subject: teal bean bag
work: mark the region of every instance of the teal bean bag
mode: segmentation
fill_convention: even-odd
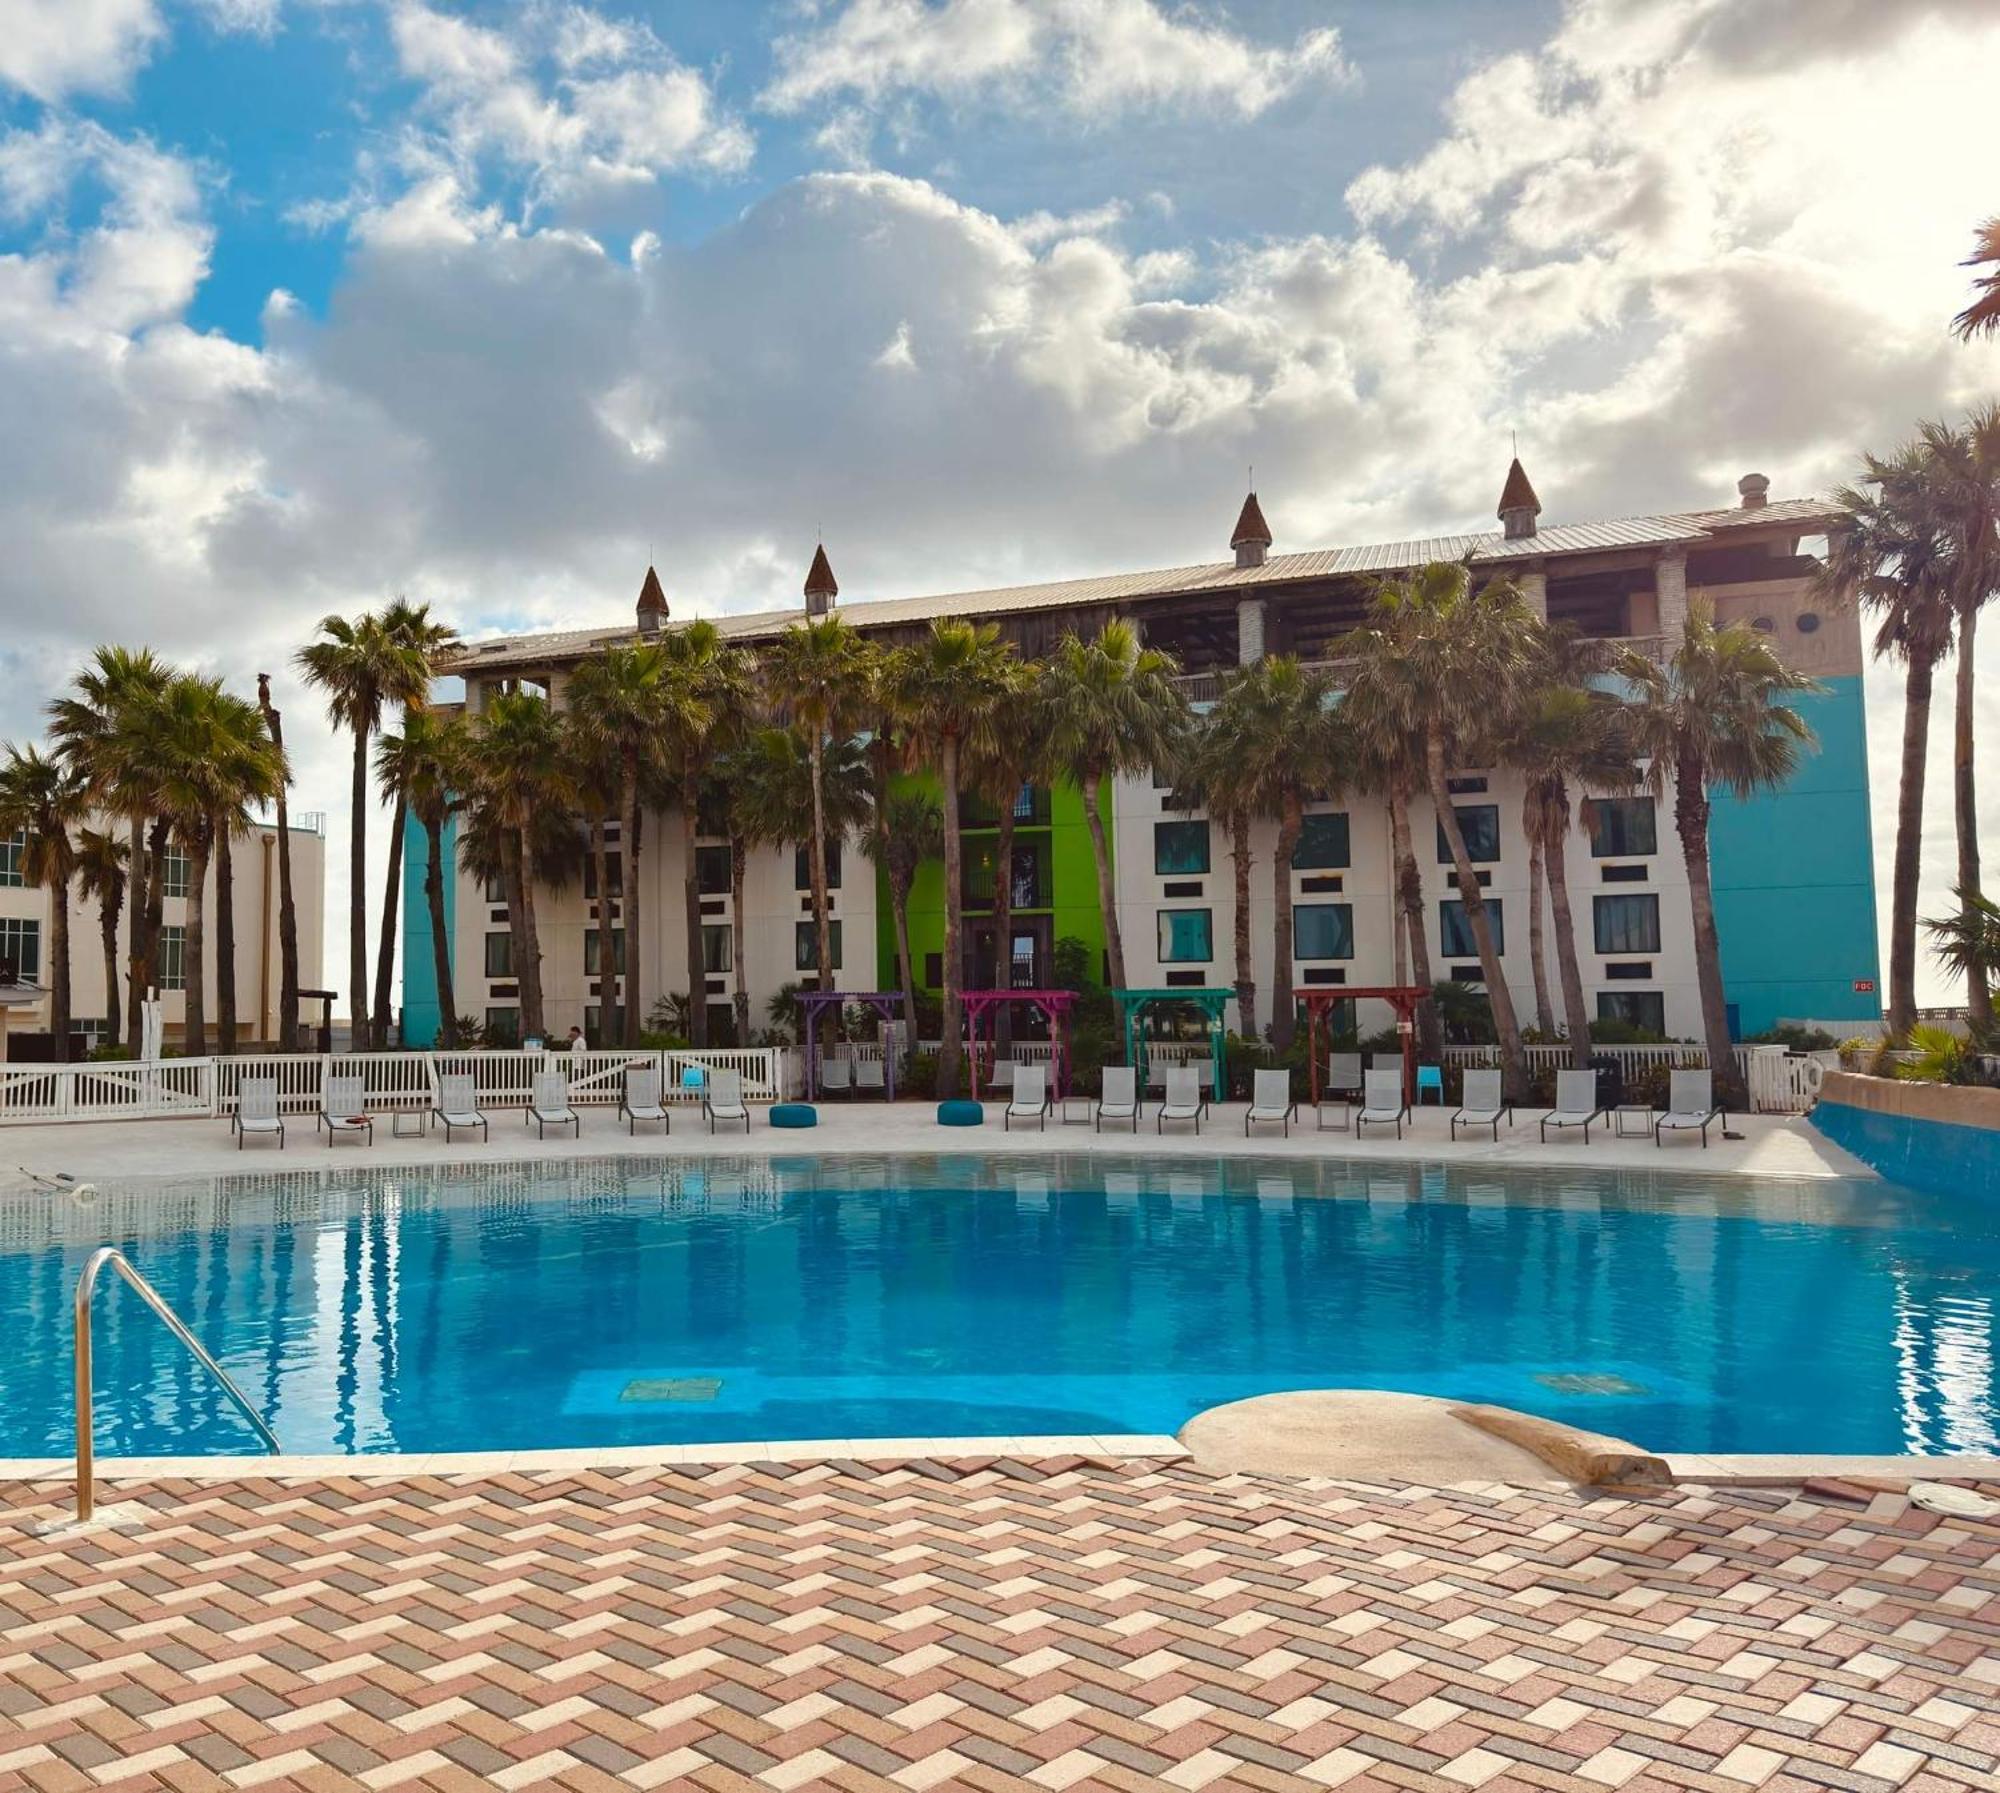
[[[774,1129],[809,1129],[817,1126],[817,1114],[814,1106],[806,1103],[781,1103],[773,1106],[769,1112],[769,1123]]]
[[[983,1125],[984,1111],[980,1102],[967,1099],[949,1099],[938,1103],[936,1113],[938,1125],[961,1127]]]

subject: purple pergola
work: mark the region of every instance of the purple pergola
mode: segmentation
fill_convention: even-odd
[[[849,1003],[869,1006],[877,1010],[891,1023],[907,998],[904,991],[801,990],[797,998],[802,1012],[806,1097],[808,1101],[816,1099],[818,1079],[817,1024],[822,1011],[830,1007],[837,1012]],[[894,1099],[894,1051],[892,1042],[884,1045],[885,1101]]]
[[[1066,1094],[1069,1063],[1069,1016],[1079,993],[1064,989],[990,989],[963,991],[967,1053],[975,1093],[981,1086],[979,1075],[981,1021],[1005,1004],[1020,1003],[1033,1007],[1048,1019],[1051,1031],[1052,1056],[1050,1086],[1051,1094],[1058,1098]]]

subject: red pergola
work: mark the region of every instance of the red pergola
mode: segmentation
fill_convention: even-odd
[[[1370,999],[1388,1002],[1395,1011],[1402,1046],[1405,1104],[1414,1104],[1416,1097],[1415,1013],[1418,1005],[1432,994],[1423,986],[1337,987],[1316,986],[1294,990],[1295,998],[1306,1007],[1308,1018],[1311,1097],[1315,1104],[1319,1101],[1322,1060],[1320,1048],[1322,1022],[1327,1010],[1336,1003]]]
[[[981,1087],[979,1070],[981,1020],[1006,1003],[1024,1003],[1040,1011],[1049,1020],[1052,1045],[1050,1095],[1060,1098],[1067,1090],[1069,1016],[1079,994],[1071,989],[983,989],[962,992],[965,1021],[965,1045],[975,1094]]]

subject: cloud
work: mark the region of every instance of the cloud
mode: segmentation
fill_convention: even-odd
[[[0,0],[0,80],[50,103],[72,94],[120,92],[165,31],[153,0]]]
[[[1152,0],[847,0],[828,21],[776,40],[776,73],[763,95],[764,105],[784,113],[836,98],[873,108],[901,92],[921,92],[959,103],[1037,96],[1089,118],[1184,104],[1251,119],[1307,83],[1341,84],[1353,79],[1336,31],[1326,27],[1307,31],[1288,47],[1261,47],[1189,7],[1166,11]]]

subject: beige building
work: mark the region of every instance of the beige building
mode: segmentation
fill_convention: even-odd
[[[236,989],[240,1045],[276,1040],[281,976],[276,827],[259,822],[233,844]],[[23,980],[47,987],[53,980],[51,894],[23,880],[18,837],[0,841],[0,960],[12,960]],[[292,871],[302,987],[315,989],[322,981],[325,841],[323,816],[294,813],[290,823]],[[72,1030],[94,1042],[106,1035],[107,1005],[99,905],[73,890],[70,908]],[[171,850],[166,859],[159,975],[165,1033],[170,1044],[181,1037],[185,1006],[184,959],[189,865],[184,855]],[[206,901],[209,949],[205,1008],[212,1026],[216,1012],[215,887],[212,867]],[[9,1031],[17,1035],[49,1027],[49,998],[11,1012]],[[125,961],[130,939],[130,907],[121,912],[118,931],[119,1011],[123,1016]]]

